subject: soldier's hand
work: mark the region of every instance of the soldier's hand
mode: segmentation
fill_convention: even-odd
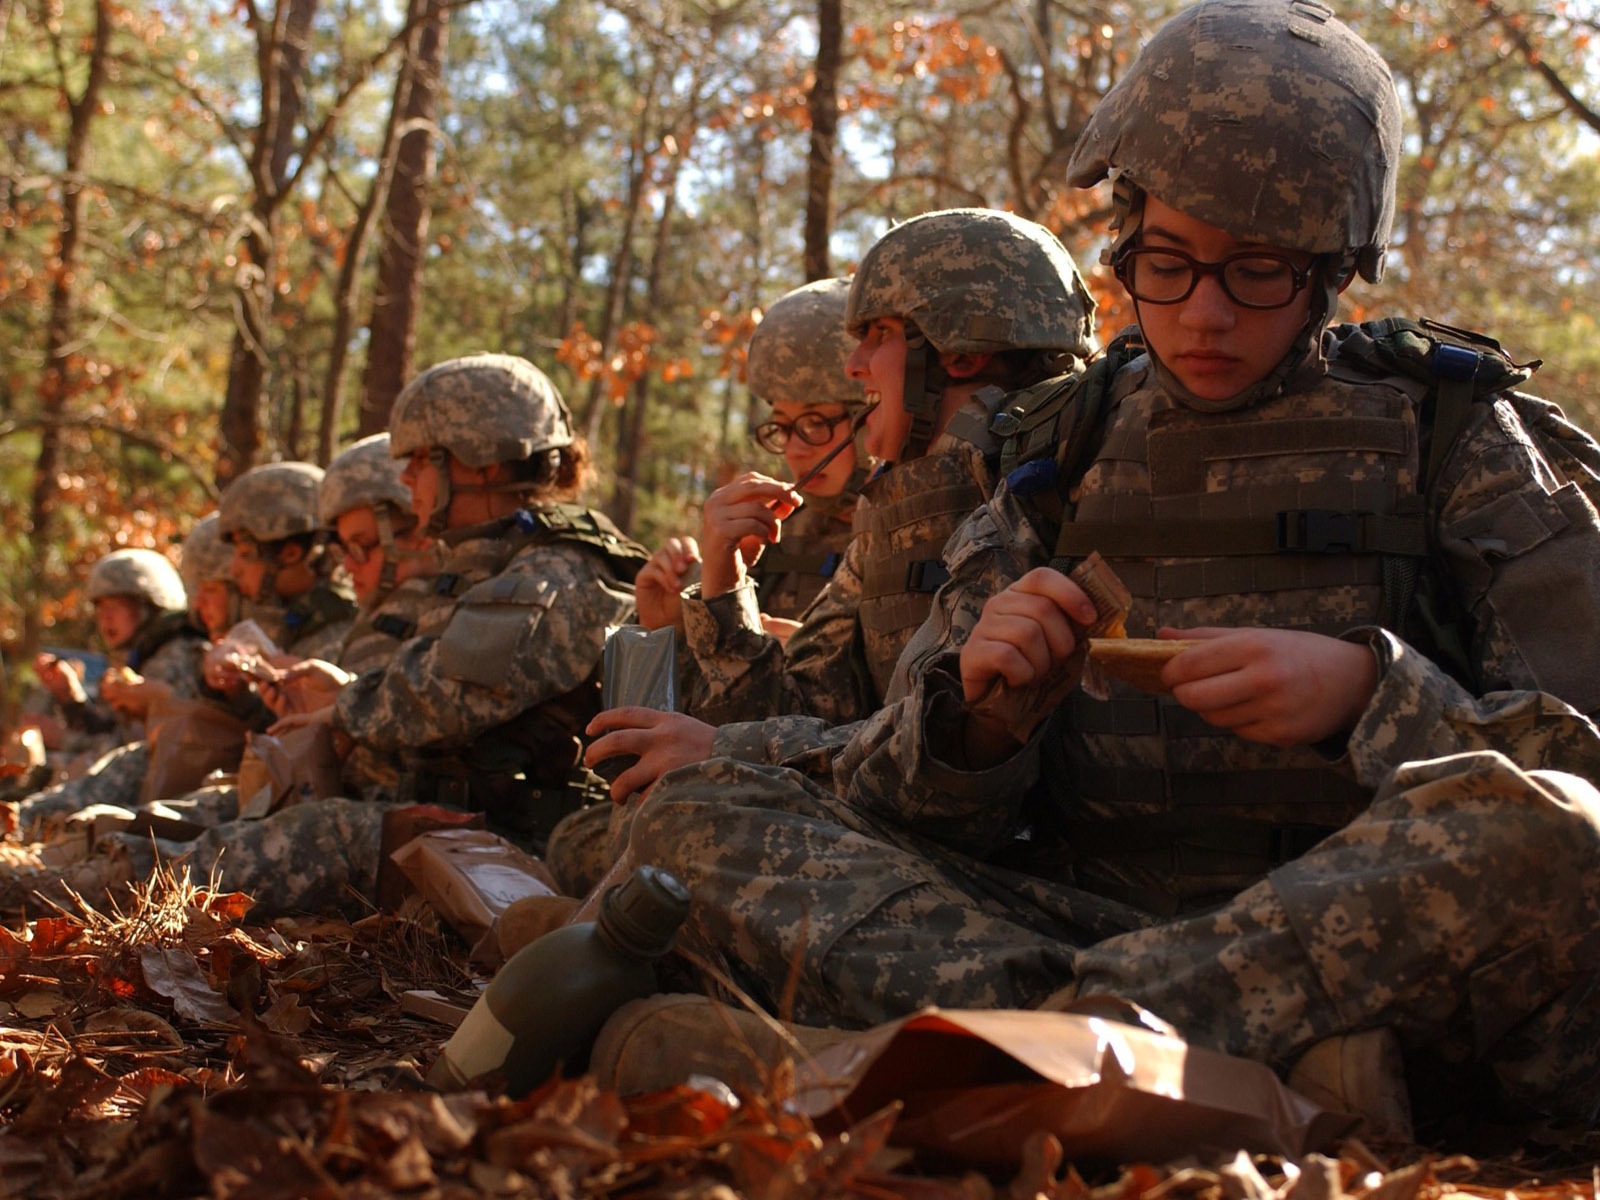
[[[600,712],[589,724],[585,732],[596,739],[585,751],[584,762],[593,770],[609,759],[638,759],[611,779],[610,794],[619,804],[635,793],[646,793],[661,775],[674,768],[709,759],[716,728],[686,715],[641,707],[621,707]]]
[[[1245,739],[1281,747],[1312,744],[1351,730],[1371,699],[1378,681],[1377,662],[1369,646],[1309,632],[1277,629],[1204,627],[1190,630],[1161,629],[1161,636],[1205,640],[1208,644],[1192,648],[1170,661],[1162,671],[1162,681],[1172,688],[1175,699],[1210,722]]]
[[[702,554],[702,595],[708,599],[735,589],[743,577],[743,569],[755,563],[765,546],[781,540],[781,522],[804,502],[799,492],[791,485],[754,472],[747,472],[708,496],[702,511],[702,527],[699,542]]]
[[[144,718],[153,704],[172,699],[173,689],[168,683],[136,676],[129,678],[109,675],[102,679],[101,695],[117,711],[136,719]]]
[[[33,665],[36,677],[41,685],[61,704],[83,703],[87,701],[87,694],[83,687],[80,674],[74,663],[47,653],[36,654]]]
[[[314,659],[298,660],[275,679],[257,681],[257,691],[262,701],[279,717],[315,711],[333,705],[341,689],[355,677],[332,663]]]
[[[635,580],[635,599],[639,623],[647,629],[653,630],[669,626],[682,629],[682,592],[687,577],[693,566],[701,561],[700,548],[695,538],[686,536],[669,538],[650,558],[640,570]]]
[[[1036,568],[987,601],[958,657],[964,697],[970,706],[1001,682],[1017,690],[1043,681],[1072,655],[1078,644],[1076,628],[1090,625],[1097,616],[1094,603],[1072,579],[1049,567]],[[1021,741],[1013,730],[998,722],[969,712],[965,732],[966,765],[977,770],[1013,754]]]
[[[785,618],[775,617],[763,612],[760,617],[763,630],[786,646],[790,636],[800,628],[800,622]]]

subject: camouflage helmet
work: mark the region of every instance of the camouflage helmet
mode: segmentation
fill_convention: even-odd
[[[168,559],[156,551],[145,549],[124,549],[105,555],[95,563],[88,578],[87,595],[91,601],[114,596],[138,598],[158,610],[183,611],[187,604],[185,588],[177,570]]]
[[[211,514],[196,523],[182,542],[179,571],[186,590],[191,598],[197,596],[202,585],[212,582],[232,583],[230,568],[232,549],[221,536],[219,516]]]
[[[747,375],[750,392],[767,403],[785,402],[808,406],[830,405],[861,406],[866,398],[861,384],[848,378],[843,365],[855,348],[855,339],[846,331],[844,319],[850,283],[846,278],[812,282],[785,294],[770,307],[748,343]]]
[[[1183,213],[1242,239],[1341,257],[1370,281],[1378,280],[1394,215],[1396,175],[1402,147],[1399,102],[1389,70],[1377,53],[1317,0],[1203,0],[1171,17],[1093,112],[1065,170],[1072,185],[1086,188],[1107,177],[1125,180]]]
[[[231,483],[223,494],[219,514],[219,528],[223,538],[231,542],[237,534],[244,533],[259,543],[270,543],[319,530],[318,492],[324,474],[321,468],[305,462],[284,462],[258,466],[246,472]]]
[[[1070,255],[1051,231],[1009,212],[965,207],[922,214],[888,230],[864,255],[850,289],[845,316],[846,329],[857,338],[879,317],[897,317],[912,323],[938,351],[949,353],[990,353],[1016,349],[1056,350],[1087,358],[1095,349],[1092,320],[1094,303]]]
[[[543,372],[525,359],[505,354],[480,354],[441,362],[414,378],[397,397],[390,416],[390,453],[400,459],[420,449],[445,449],[466,467],[479,468],[528,459],[540,451],[570,446],[574,439],[571,415],[559,391]]]
[[[388,505],[413,523],[410,490],[401,479],[402,467],[390,453],[390,434],[381,433],[360,440],[345,449],[329,464],[320,486],[318,500],[320,522],[330,528],[339,516],[356,508]]]

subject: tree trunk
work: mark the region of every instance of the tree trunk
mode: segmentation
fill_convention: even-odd
[[[106,79],[114,17],[110,0],[96,0],[94,33],[83,91],[74,101],[63,77],[62,94],[70,116],[62,179],[62,196],[57,261],[51,286],[43,368],[38,391],[41,416],[50,419],[42,426],[30,503],[30,573],[28,593],[24,598],[22,638],[19,653],[24,662],[32,659],[41,642],[43,626],[38,601],[46,592],[46,578],[57,501],[61,430],[56,420],[63,416],[79,383],[77,366],[72,352],[77,304],[77,274],[81,263],[88,198],[86,182],[92,124],[99,114],[100,94]]]
[[[447,42],[449,7],[438,0],[411,0],[412,12],[427,15],[418,32],[415,54],[400,73],[411,75],[406,90],[403,122],[392,182],[388,192],[364,377],[359,433],[364,437],[387,429],[392,404],[412,372],[416,318],[422,289],[423,251],[427,235],[436,158],[435,134],[442,62]]]
[[[653,156],[646,146],[656,107],[656,89],[660,74],[659,63],[653,63],[629,154],[629,186],[617,248],[613,258],[605,304],[595,336],[601,347],[600,356],[602,363],[609,359],[614,349],[613,339],[622,319],[623,300],[632,277],[633,255],[632,241],[648,178],[652,169]],[[597,442],[605,410],[605,374],[602,370],[591,381],[580,422],[585,437],[591,446]]]
[[[807,193],[804,226],[804,273],[807,283],[831,276],[829,251],[834,165],[834,150],[838,124],[838,75],[842,52],[842,0],[818,0],[819,43],[815,64],[815,78],[807,100],[811,126],[808,155]]]
[[[253,140],[250,169],[254,191],[246,236],[241,241],[241,263],[236,275],[235,334],[230,354],[229,378],[219,419],[218,480],[224,484],[253,466],[261,448],[261,410],[269,357],[269,329],[277,259],[276,215],[287,191],[288,170],[303,104],[301,89],[308,59],[310,30],[318,0],[282,0],[270,23],[256,21],[257,59],[261,90],[261,117]]]
[[[613,520],[626,532],[631,532],[634,517],[639,468],[651,391],[651,379],[648,371],[634,385],[632,402],[624,412],[619,431],[616,471],[610,509]],[[662,278],[675,215],[676,190],[682,166],[689,156],[698,122],[700,76],[697,70],[690,84],[690,100],[677,153],[670,158],[661,184],[662,206],[656,230],[645,300],[645,311],[652,315],[660,311]]]

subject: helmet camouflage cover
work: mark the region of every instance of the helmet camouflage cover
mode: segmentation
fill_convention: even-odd
[[[414,378],[397,397],[390,417],[390,454],[399,459],[421,449],[445,449],[466,467],[479,468],[527,459],[540,451],[568,446],[574,441],[571,415],[558,389],[541,370],[523,358],[502,354],[480,354],[441,362]]]
[[[317,509],[318,491],[324,474],[321,468],[305,462],[283,462],[255,467],[238,477],[223,493],[219,515],[219,527],[223,538],[230,541],[241,532],[262,543],[274,542],[298,535],[315,532],[320,528]]]
[[[768,404],[783,402],[812,406],[835,404],[859,407],[866,399],[862,386],[845,375],[844,362],[854,350],[855,340],[846,329],[844,320],[850,280],[832,279],[810,283],[786,293],[769,308],[749,340],[746,372],[751,393]]]
[[[187,600],[184,585],[176,568],[161,553],[146,549],[124,549],[105,555],[96,562],[89,575],[87,593],[91,601],[114,596],[135,597],[158,609],[180,611],[186,608]]]
[[[231,548],[221,536],[219,517],[212,513],[196,523],[182,542],[179,571],[186,590],[192,598],[197,595],[203,584],[213,582],[232,583],[230,568],[232,556]]]
[[[322,525],[331,527],[339,516],[356,508],[389,505],[403,517],[411,515],[411,492],[401,479],[402,467],[390,452],[390,434],[381,433],[360,440],[345,449],[329,464],[319,488],[319,517]]]
[[[1000,210],[965,208],[924,213],[888,230],[864,255],[849,292],[845,324],[857,338],[874,319],[896,316],[915,325],[938,351],[949,353],[989,353],[1015,349],[1059,350],[1087,359],[1095,348],[1092,320],[1094,304],[1071,256],[1052,232],[1031,221]]]
[[[1322,254],[1341,254],[1368,280],[1378,280],[1393,219],[1401,136],[1400,107],[1390,72],[1379,55],[1317,0],[1203,0],[1171,17],[1097,107],[1074,150],[1066,171],[1070,183],[1085,188],[1107,177],[1123,178],[1181,212],[1243,239]]]

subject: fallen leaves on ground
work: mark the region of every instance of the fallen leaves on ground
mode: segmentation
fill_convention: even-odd
[[[1491,1171],[1461,1157],[1385,1163],[1351,1142],[1340,1158],[1132,1166],[1084,1178],[1048,1134],[1035,1134],[1013,1179],[926,1173],[893,1140],[897,1108],[873,1114],[842,1135],[823,1136],[779,1095],[734,1096],[688,1087],[627,1099],[602,1091],[589,1079],[555,1080],[519,1102],[481,1092],[437,1095],[421,1079],[449,1030],[401,1010],[400,994],[422,988],[470,1002],[473,985],[461,952],[424,904],[362,920],[281,920],[264,929],[241,924],[249,901],[165,874],[137,888],[125,913],[46,916],[0,934],[0,1197],[72,1200],[206,1196],[250,1200],[308,1197],[523,1197],[807,1200],[812,1197],[921,1200],[1533,1200],[1596,1199],[1593,1178],[1541,1183],[1515,1161]]]

